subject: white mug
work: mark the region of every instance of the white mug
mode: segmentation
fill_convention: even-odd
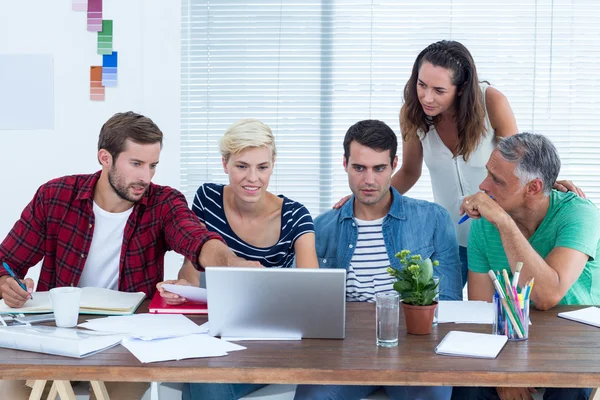
[[[78,320],[81,292],[81,288],[75,287],[57,287],[59,288],[54,288],[49,291],[52,305],[54,313],[56,326],[61,327],[73,327],[77,325]]]

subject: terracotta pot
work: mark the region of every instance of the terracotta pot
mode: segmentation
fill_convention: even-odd
[[[432,326],[435,310],[437,306],[437,302],[428,306],[419,306],[402,303],[404,311],[407,333],[421,335],[430,334],[432,330]]]

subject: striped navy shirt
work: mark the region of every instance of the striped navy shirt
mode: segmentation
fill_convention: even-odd
[[[393,290],[393,280],[392,276],[388,274],[387,269],[390,265],[390,263],[385,244],[382,231],[383,218],[370,221],[366,221],[355,218],[358,230],[358,237],[355,250],[352,257],[347,273],[346,294],[347,301],[360,301],[375,302],[375,293],[384,292],[388,292]]]
[[[224,185],[209,183],[205,183],[198,189],[193,202],[192,210],[206,226],[210,231],[217,232],[225,241],[230,249],[239,257],[252,261],[259,261],[264,267],[287,268],[292,267],[295,255],[294,246],[297,239],[304,234],[314,232],[314,227],[311,215],[303,205],[282,195],[277,196],[283,199],[281,218],[281,229],[280,236],[276,244],[267,248],[252,246],[237,236],[228,224],[223,205],[223,191]]]

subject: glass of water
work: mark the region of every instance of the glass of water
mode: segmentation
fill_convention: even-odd
[[[377,345],[383,347],[393,347],[398,345],[399,319],[399,294],[396,292],[388,292],[384,293],[376,293],[376,327]]]

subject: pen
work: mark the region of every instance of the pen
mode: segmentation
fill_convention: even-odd
[[[8,265],[6,262],[3,262],[3,264],[4,268],[13,279],[18,283],[21,288],[27,292],[27,289],[25,284],[18,279],[16,275]],[[31,294],[29,294],[31,299],[33,300]]]
[[[458,221],[458,225],[462,224],[463,223],[468,219],[469,219],[469,215],[467,214],[466,214]]]
[[[468,214],[465,214],[458,222],[457,224],[459,225],[463,223],[468,219],[470,218]],[[490,196],[491,199],[493,199],[493,196]]]

